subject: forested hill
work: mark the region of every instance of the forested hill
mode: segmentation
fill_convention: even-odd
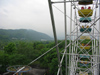
[[[0,40],[36,40],[40,41],[43,40],[41,41],[49,40],[53,40],[51,37],[43,33],[38,32],[33,30],[21,29],[14,29],[16,30],[8,29],[0,29]]]

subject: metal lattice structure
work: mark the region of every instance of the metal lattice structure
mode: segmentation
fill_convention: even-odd
[[[60,57],[58,47],[59,46],[56,46],[57,54],[58,58],[59,66],[58,70],[57,75],[63,75],[62,70],[62,63],[65,56],[66,66],[66,75],[99,75],[99,71],[100,53],[100,19],[100,11],[99,0],[70,0],[58,1],[54,1],[48,0],[50,11],[51,18],[54,35],[56,45],[57,43],[57,38],[56,33],[55,22],[54,18],[53,9],[52,5],[58,3],[63,3],[64,5],[64,12],[63,12],[58,8],[56,7],[58,10],[64,14],[65,33],[65,48],[62,52],[61,54],[63,54],[61,60]],[[71,4],[70,5],[70,9],[71,10],[67,10],[67,3]],[[66,40],[70,39],[70,43],[68,45]],[[66,20],[69,18],[70,19],[70,23]],[[70,30],[70,33],[68,33],[68,26]],[[71,13],[69,15],[67,12],[68,11]],[[70,59],[67,59],[68,58]]]

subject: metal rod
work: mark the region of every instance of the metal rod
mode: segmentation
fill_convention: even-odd
[[[77,35],[75,38],[79,37],[78,36],[78,27],[77,22],[77,18],[76,14],[77,16],[76,12],[76,8],[75,11],[75,17],[76,23],[74,23],[75,27],[74,26],[74,30],[77,25],[77,31],[76,35]],[[76,51],[75,49],[75,55],[77,53],[78,49],[79,48],[75,47]],[[75,45],[79,46],[78,45],[78,40],[77,40]],[[77,61],[75,65],[77,68],[78,64]],[[77,59],[79,58],[75,56],[76,61]],[[76,69],[75,70],[76,72]]]
[[[51,0],[48,0],[49,7],[51,19],[53,31],[55,43],[57,45],[58,43],[57,38],[55,25],[53,13],[52,5]],[[60,65],[60,59],[59,50],[58,46],[56,46],[57,55],[58,59],[58,64]],[[60,69],[60,75],[62,75],[62,70],[60,66]]]
[[[99,38],[99,56],[100,54],[100,37]],[[100,19],[99,21],[99,33],[100,31]],[[99,7],[99,16],[100,14],[100,5]],[[99,68],[99,69],[100,70],[100,65],[99,63]],[[100,62],[100,56],[99,58],[99,62]],[[100,32],[99,35],[100,36]],[[100,71],[99,74],[100,75]],[[100,3],[100,0],[99,1]]]
[[[67,35],[66,37],[67,33],[67,25],[66,20],[67,22],[66,13],[66,0],[64,0],[64,16],[65,28],[65,47],[66,47],[67,43]],[[65,55],[65,60],[66,64],[65,62],[66,69],[66,73],[65,74],[67,75],[67,55]],[[64,49],[66,50],[66,54],[67,52],[67,48]]]
[[[77,1],[56,1],[51,3],[62,3],[73,2],[79,2]]]
[[[73,66],[74,68],[74,64],[71,60],[71,64],[70,65],[72,69],[71,68],[70,75],[74,75],[72,74],[74,71]],[[70,18],[72,18],[72,3],[71,1],[70,10]],[[72,20],[70,20],[70,35],[72,31],[72,26],[73,28],[72,24]],[[72,46],[70,44],[70,47],[69,47],[71,52],[73,53],[73,43]],[[71,44],[71,41],[73,38],[74,37],[70,36],[70,42]],[[70,59],[73,59],[73,56],[70,56]],[[71,48],[72,48],[72,49],[71,50]]]
[[[96,57],[100,57],[100,55],[93,55],[81,54],[77,54],[67,53],[67,55],[71,55],[78,56],[80,55],[85,56]],[[62,54],[64,54],[63,52]]]

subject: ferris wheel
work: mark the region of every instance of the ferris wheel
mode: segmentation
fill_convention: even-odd
[[[48,0],[49,4],[51,18],[54,35],[56,45],[57,43],[57,38],[56,33],[55,22],[54,18],[53,9],[52,5],[58,3],[63,3],[64,5],[64,9],[63,7],[64,12],[63,12],[58,8],[56,7],[59,11],[60,12],[64,14],[64,18],[65,32],[65,49],[60,53],[58,49],[58,46],[56,47],[58,59],[59,64],[58,62],[59,67],[58,70],[57,75],[62,75],[62,62],[64,61],[64,57],[65,57],[66,63],[66,75],[99,75],[100,55],[100,13],[99,15],[100,11],[99,0],[70,0],[58,1],[54,1]],[[70,10],[68,10],[67,4],[68,2],[70,5]],[[70,43],[68,44],[66,40],[70,39]],[[70,33],[68,33],[68,29],[70,29]],[[62,54],[62,58],[60,58],[60,54]],[[67,12],[68,11],[71,13],[69,15]],[[70,18],[70,24],[69,22],[68,18],[69,20]]]

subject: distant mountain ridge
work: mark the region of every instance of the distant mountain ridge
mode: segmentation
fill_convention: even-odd
[[[15,39],[20,40],[36,40],[40,41],[43,40],[41,41],[49,40],[53,40],[53,38],[52,38],[46,34],[38,32],[33,30],[27,29],[0,29],[0,40],[17,40]]]

